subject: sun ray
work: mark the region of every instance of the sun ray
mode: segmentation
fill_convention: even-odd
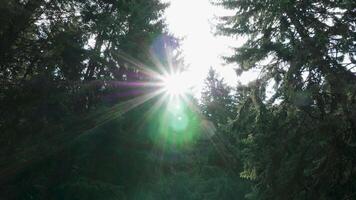
[[[160,89],[157,90],[137,97],[127,101],[118,104],[112,107],[108,110],[104,111],[101,113],[97,115],[97,122],[95,127],[99,126],[111,120],[123,115],[124,114],[133,109],[153,98],[163,93],[164,91]]]
[[[151,78],[155,78],[160,76],[160,74],[152,69],[150,69],[150,67],[145,64],[141,62],[136,59],[135,59],[128,55],[123,53],[119,53],[118,56],[127,62],[133,65],[143,73],[149,77]]]
[[[166,100],[166,95],[167,94],[163,93],[158,94],[161,95],[161,96],[148,111],[144,113],[143,120],[141,124],[138,129],[141,130],[143,125],[149,121],[154,115],[163,104]]]

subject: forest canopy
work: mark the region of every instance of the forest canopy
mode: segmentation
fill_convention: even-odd
[[[237,76],[254,69],[259,72],[258,78],[245,85],[238,83],[231,85],[211,66],[200,95],[192,92],[195,77],[186,72],[191,67],[185,61],[181,47],[182,40],[169,30],[164,14],[169,5],[165,0],[1,0],[0,5],[0,197],[4,199],[69,199],[78,200],[101,199],[303,199],[356,199],[356,2],[349,0],[279,0],[261,1],[239,0],[215,0],[211,2],[215,7],[233,11],[219,18],[215,25],[216,34],[244,41],[241,46],[233,48],[233,54],[223,56],[224,63],[235,66]]]

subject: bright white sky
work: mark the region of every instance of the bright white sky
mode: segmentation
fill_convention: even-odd
[[[211,66],[218,71],[227,83],[234,86],[239,80],[244,85],[256,77],[256,73],[244,73],[242,76],[238,77],[233,69],[234,66],[228,65],[224,65],[224,62],[221,58],[221,56],[232,55],[232,51],[230,47],[236,47],[242,44],[242,40],[240,39],[232,38],[214,35],[214,25],[217,22],[216,17],[226,15],[232,12],[219,7],[212,5],[209,0],[164,0],[164,2],[170,2],[170,6],[166,11],[165,15],[169,30],[172,33],[176,36],[184,38],[182,45],[183,54],[186,62],[190,67],[189,74],[200,89],[206,76],[208,71]]]

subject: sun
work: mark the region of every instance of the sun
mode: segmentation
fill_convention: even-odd
[[[169,74],[163,77],[163,87],[164,91],[173,96],[180,96],[186,94],[188,91],[189,93],[190,84],[187,80],[183,73],[172,73],[174,74]]]

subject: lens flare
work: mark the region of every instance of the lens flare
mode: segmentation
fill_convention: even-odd
[[[195,141],[199,138],[200,132],[200,119],[198,114],[194,110],[190,108],[189,104],[190,103],[179,97],[172,97],[166,96],[162,104],[155,113],[151,117],[152,120],[150,122],[147,129],[151,137],[157,146],[158,147],[164,147],[162,148],[171,147],[184,148],[195,144]]]
[[[182,95],[188,92],[189,88],[189,85],[184,75],[180,73],[175,73],[165,76],[163,79],[163,85],[164,89],[167,93],[171,95],[176,96]]]

